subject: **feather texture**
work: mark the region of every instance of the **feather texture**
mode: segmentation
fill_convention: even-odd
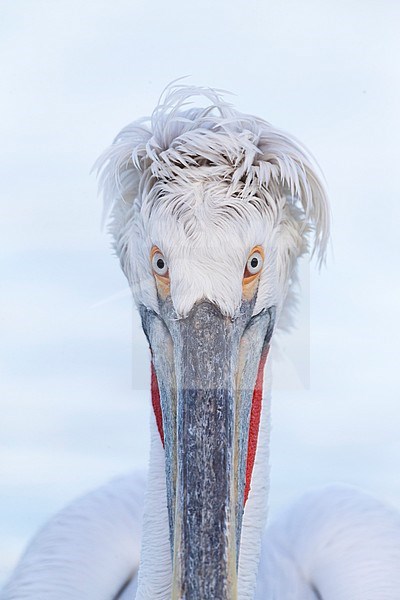
[[[23,555],[10,580],[0,594],[1,600],[109,600],[118,596],[120,590],[137,574],[140,552],[145,478],[139,474],[115,480],[77,500],[53,517],[34,538]]]
[[[278,289],[276,301],[280,299],[282,308],[293,280],[292,276],[297,257],[306,251],[310,234],[314,237],[312,250],[321,262],[324,258],[329,234],[329,209],[321,177],[309,152],[298,142],[262,119],[236,111],[217,90],[179,85],[172,85],[167,88],[151,116],[134,122],[120,131],[111,146],[96,163],[104,199],[105,215],[109,220],[116,249],[136,299],[157,311],[157,302],[147,258],[151,241],[143,243],[147,235],[165,241],[166,235],[174,240],[174,251],[181,249],[180,263],[175,270],[183,269],[191,250],[211,242],[207,233],[212,229],[214,243],[209,256],[199,267],[200,278],[207,281],[214,254],[221,247],[231,247],[234,239],[252,240],[235,250],[235,263],[242,267],[244,246],[253,245],[255,237],[266,246],[270,278],[261,282],[256,312],[268,301],[268,290]],[[232,272],[224,267],[218,271],[218,291],[209,280],[205,295],[210,295],[225,313],[234,315],[239,289],[232,289]],[[175,297],[186,299],[176,306],[179,313],[186,314],[193,302],[197,293],[183,290],[177,276]],[[233,299],[228,306],[227,298]]]

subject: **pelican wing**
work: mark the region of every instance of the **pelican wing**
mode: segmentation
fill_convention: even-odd
[[[353,487],[341,485],[332,485],[323,489],[307,493],[265,531],[257,587],[256,600],[398,600],[400,596],[400,513],[371,496]]]
[[[136,474],[115,480],[77,500],[68,506],[49,521],[31,542],[5,587],[0,594],[1,600],[110,600],[120,597],[126,598],[124,590],[137,572],[139,562],[141,538],[141,529],[145,481],[143,476]]]

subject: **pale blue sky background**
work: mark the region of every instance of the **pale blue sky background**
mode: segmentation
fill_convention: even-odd
[[[146,349],[126,291],[125,281],[100,229],[100,207],[94,177],[89,174],[93,161],[124,124],[151,111],[164,85],[178,77],[191,74],[190,83],[232,90],[237,108],[261,116],[296,135],[312,150],[324,170],[331,198],[334,223],[332,247],[326,271],[311,273],[311,389],[277,389],[273,401],[271,512],[312,485],[337,480],[359,484],[400,506],[399,281],[400,236],[399,169],[399,42],[400,4],[395,1],[235,1],[169,2],[16,0],[2,3],[0,25],[1,71],[1,215],[0,226],[1,260],[0,579],[10,570],[25,542],[45,519],[72,498],[117,474],[146,465],[148,405],[147,386]]]

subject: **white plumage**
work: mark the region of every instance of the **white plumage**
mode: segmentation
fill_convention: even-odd
[[[138,306],[169,327],[163,302],[171,302],[175,322],[189,320],[196,306],[213,305],[221,322],[234,322],[245,303],[252,302],[250,323],[256,328],[258,319],[267,309],[280,320],[290,306],[297,258],[307,250],[311,234],[319,259],[323,260],[329,233],[329,211],[323,185],[308,152],[299,144],[261,119],[238,113],[214,90],[172,85],[150,118],[137,121],[124,129],[98,163],[115,246]],[[268,481],[269,413],[270,374],[268,370],[258,433],[254,467],[250,470],[251,484],[244,507],[237,572],[237,590],[221,598],[271,600],[400,600],[400,515],[394,510],[350,487],[334,486],[309,493],[263,533],[266,516]],[[182,547],[178,558],[174,548],[180,539],[171,540],[170,485],[178,485],[173,461],[153,415],[150,466],[146,491],[143,476],[133,475],[114,481],[79,500],[54,517],[33,540],[0,596],[2,600],[107,600],[122,599],[163,600],[185,598],[173,582],[186,580],[175,564],[188,549]],[[261,271],[255,276],[256,289],[246,271],[246,261],[256,247],[263,262]],[[157,278],[150,258],[155,248],[168,266],[168,278]],[[161,407],[164,429],[168,422],[162,387]],[[157,377],[165,388],[165,370],[156,363]],[[193,95],[206,105],[202,108],[189,107]],[[193,595],[185,600],[212,600]],[[150,345],[155,342],[144,326]],[[237,373],[245,370],[241,361]],[[186,442],[179,438],[175,446]]]
[[[354,488],[340,485],[309,492],[264,532],[255,600],[398,600],[400,587],[400,517],[398,512]],[[130,600],[135,597],[141,540],[144,476],[133,474],[121,479],[115,480],[72,504],[52,519],[31,543],[1,596],[2,600],[67,600],[84,598],[88,600]]]
[[[32,541],[1,595],[5,599],[51,599],[55,600],[115,598],[137,570],[139,561],[141,526],[143,509],[144,477],[139,475],[118,479],[77,500],[52,518]]]

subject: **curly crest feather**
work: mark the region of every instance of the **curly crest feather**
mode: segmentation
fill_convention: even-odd
[[[105,216],[110,218],[110,227],[123,268],[133,288],[141,285],[135,272],[135,262],[140,259],[140,249],[133,247],[132,237],[138,218],[147,222],[155,210],[159,216],[171,215],[181,223],[187,237],[194,239],[199,236],[204,218],[202,203],[196,190],[207,187],[213,208],[213,223],[223,229],[227,221],[249,222],[255,206],[278,231],[276,264],[285,297],[290,286],[289,281],[298,257],[306,251],[310,234],[313,238],[312,253],[317,255],[319,262],[323,261],[329,235],[329,212],[326,194],[315,164],[306,149],[298,142],[262,119],[236,111],[216,89],[176,85],[167,86],[151,117],[139,119],[126,127],[118,134],[110,148],[99,158],[95,166],[100,174],[100,186],[103,192]],[[207,204],[207,195],[203,193],[203,204]]]

